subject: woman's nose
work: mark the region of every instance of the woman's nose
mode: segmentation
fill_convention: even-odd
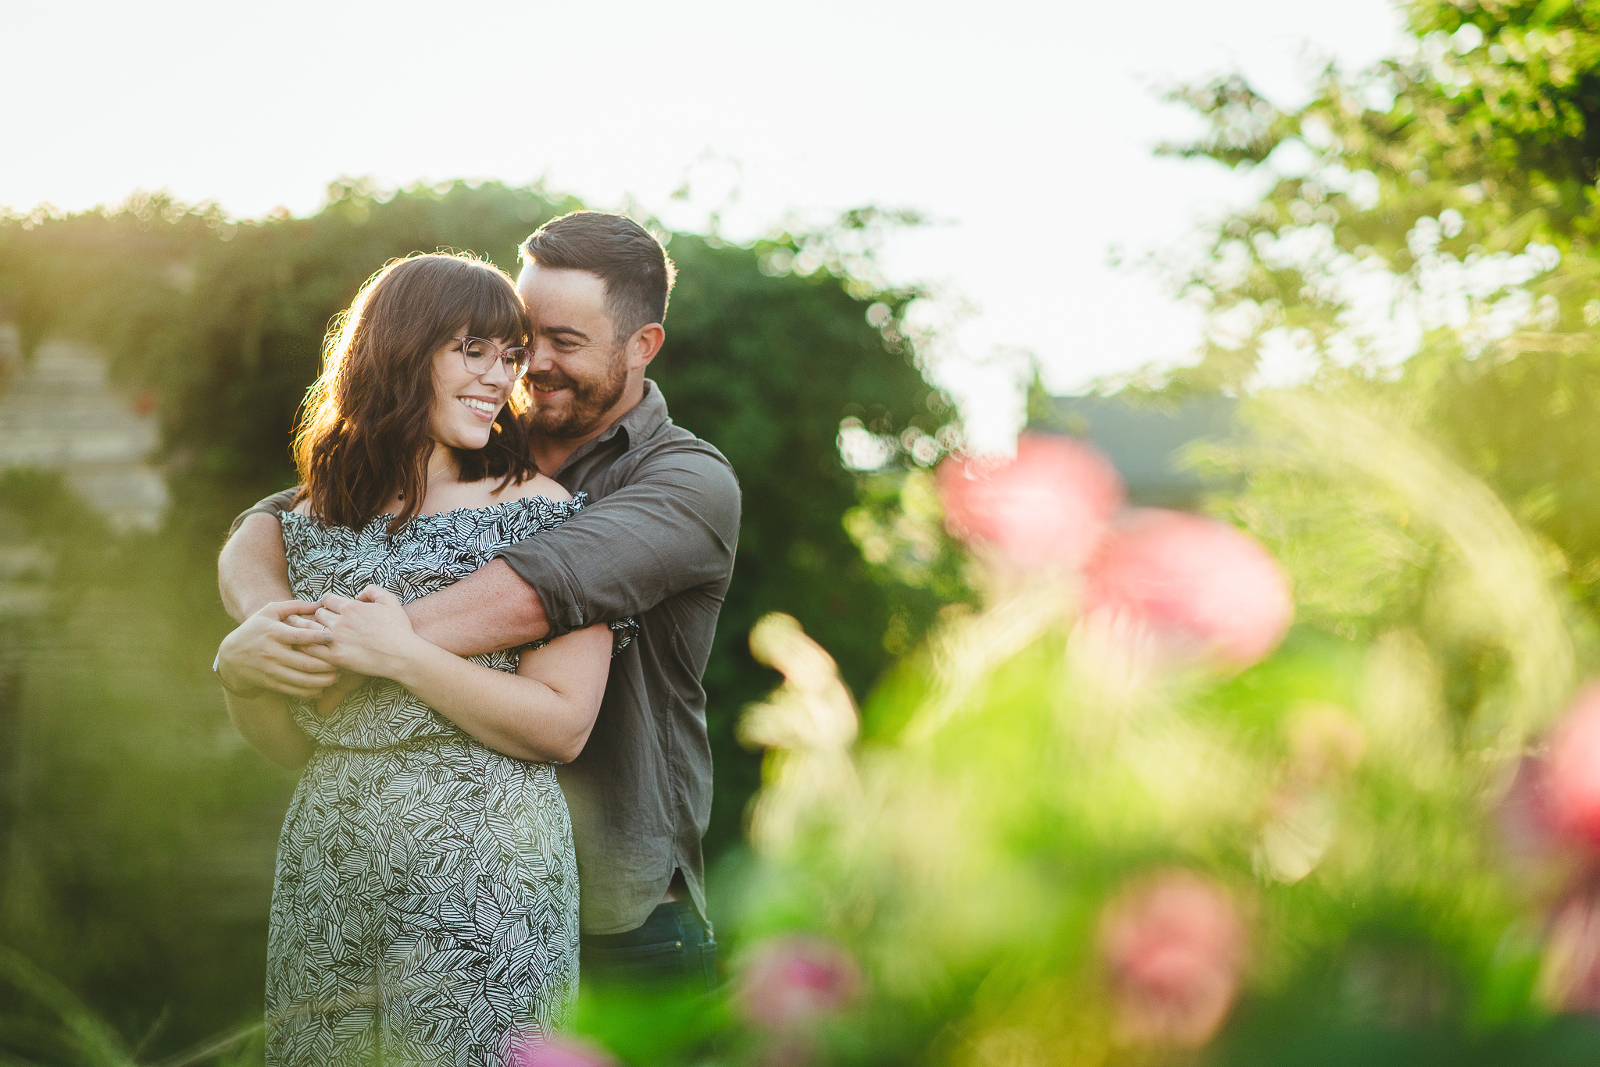
[[[495,384],[504,383],[508,388],[514,385],[514,381],[507,369],[503,358],[496,358],[483,373],[478,376],[480,380],[486,384]]]

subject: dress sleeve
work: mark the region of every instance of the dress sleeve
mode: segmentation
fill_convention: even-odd
[[[560,526],[503,550],[499,556],[540,595],[554,637],[600,622],[611,622],[637,616],[684,590],[726,580],[732,566],[739,532],[740,492],[736,476],[723,457],[703,442],[691,441],[665,449],[643,460],[629,484],[579,511]]]
[[[609,626],[613,639],[612,659],[633,643],[640,633],[641,628],[636,618],[631,617],[611,622]],[[521,647],[518,652],[533,651],[542,648],[549,644],[554,638],[548,637]]]
[[[640,631],[640,625],[635,617],[630,616],[623,619],[614,621],[609,624],[613,637],[613,658],[634,642]]]

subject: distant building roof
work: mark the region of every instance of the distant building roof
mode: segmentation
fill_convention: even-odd
[[[1142,506],[1194,507],[1205,493],[1227,488],[1227,482],[1207,481],[1183,464],[1183,453],[1193,442],[1226,438],[1234,434],[1237,400],[1223,397],[1194,398],[1171,407],[1137,404],[1114,397],[1052,397],[1053,411],[1030,422],[1029,430],[1067,434],[1090,441],[1108,457],[1126,482],[1131,503]]]

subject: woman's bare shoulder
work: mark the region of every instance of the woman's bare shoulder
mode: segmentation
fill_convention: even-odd
[[[494,494],[497,502],[506,502],[533,497],[545,497],[555,501],[566,501],[571,499],[571,494],[557,482],[543,474],[536,474],[524,481],[507,486],[503,491]]]

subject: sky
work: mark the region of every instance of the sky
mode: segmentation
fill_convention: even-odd
[[[1305,100],[1312,73],[1328,58],[1354,70],[1400,49],[1399,19],[1388,0],[1144,0],[1143,4],[875,2],[868,0],[541,3],[296,0],[247,5],[155,2],[9,4],[0,18],[9,53],[0,75],[7,124],[0,140],[0,205],[22,211],[44,201],[70,211],[123,200],[134,189],[166,189],[185,201],[214,200],[236,216],[315,211],[333,177],[370,176],[387,186],[462,178],[544,182],[601,209],[641,208],[676,229],[703,229],[714,213],[724,237],[746,241],[792,219],[819,224],[862,204],[916,210],[930,223],[888,237],[881,258],[888,281],[923,284],[933,295],[917,312],[938,341],[927,347],[931,376],[956,395],[978,442],[1000,443],[1017,428],[1016,380],[1034,357],[1053,391],[1080,392],[1100,377],[1192,361],[1202,333],[1199,311],[1178,301],[1148,261],[1192,248],[1206,221],[1252,198],[1262,180],[1211,164],[1155,157],[1154,146],[1198,132],[1195,118],[1160,99],[1162,89],[1238,70],[1280,104]]]

